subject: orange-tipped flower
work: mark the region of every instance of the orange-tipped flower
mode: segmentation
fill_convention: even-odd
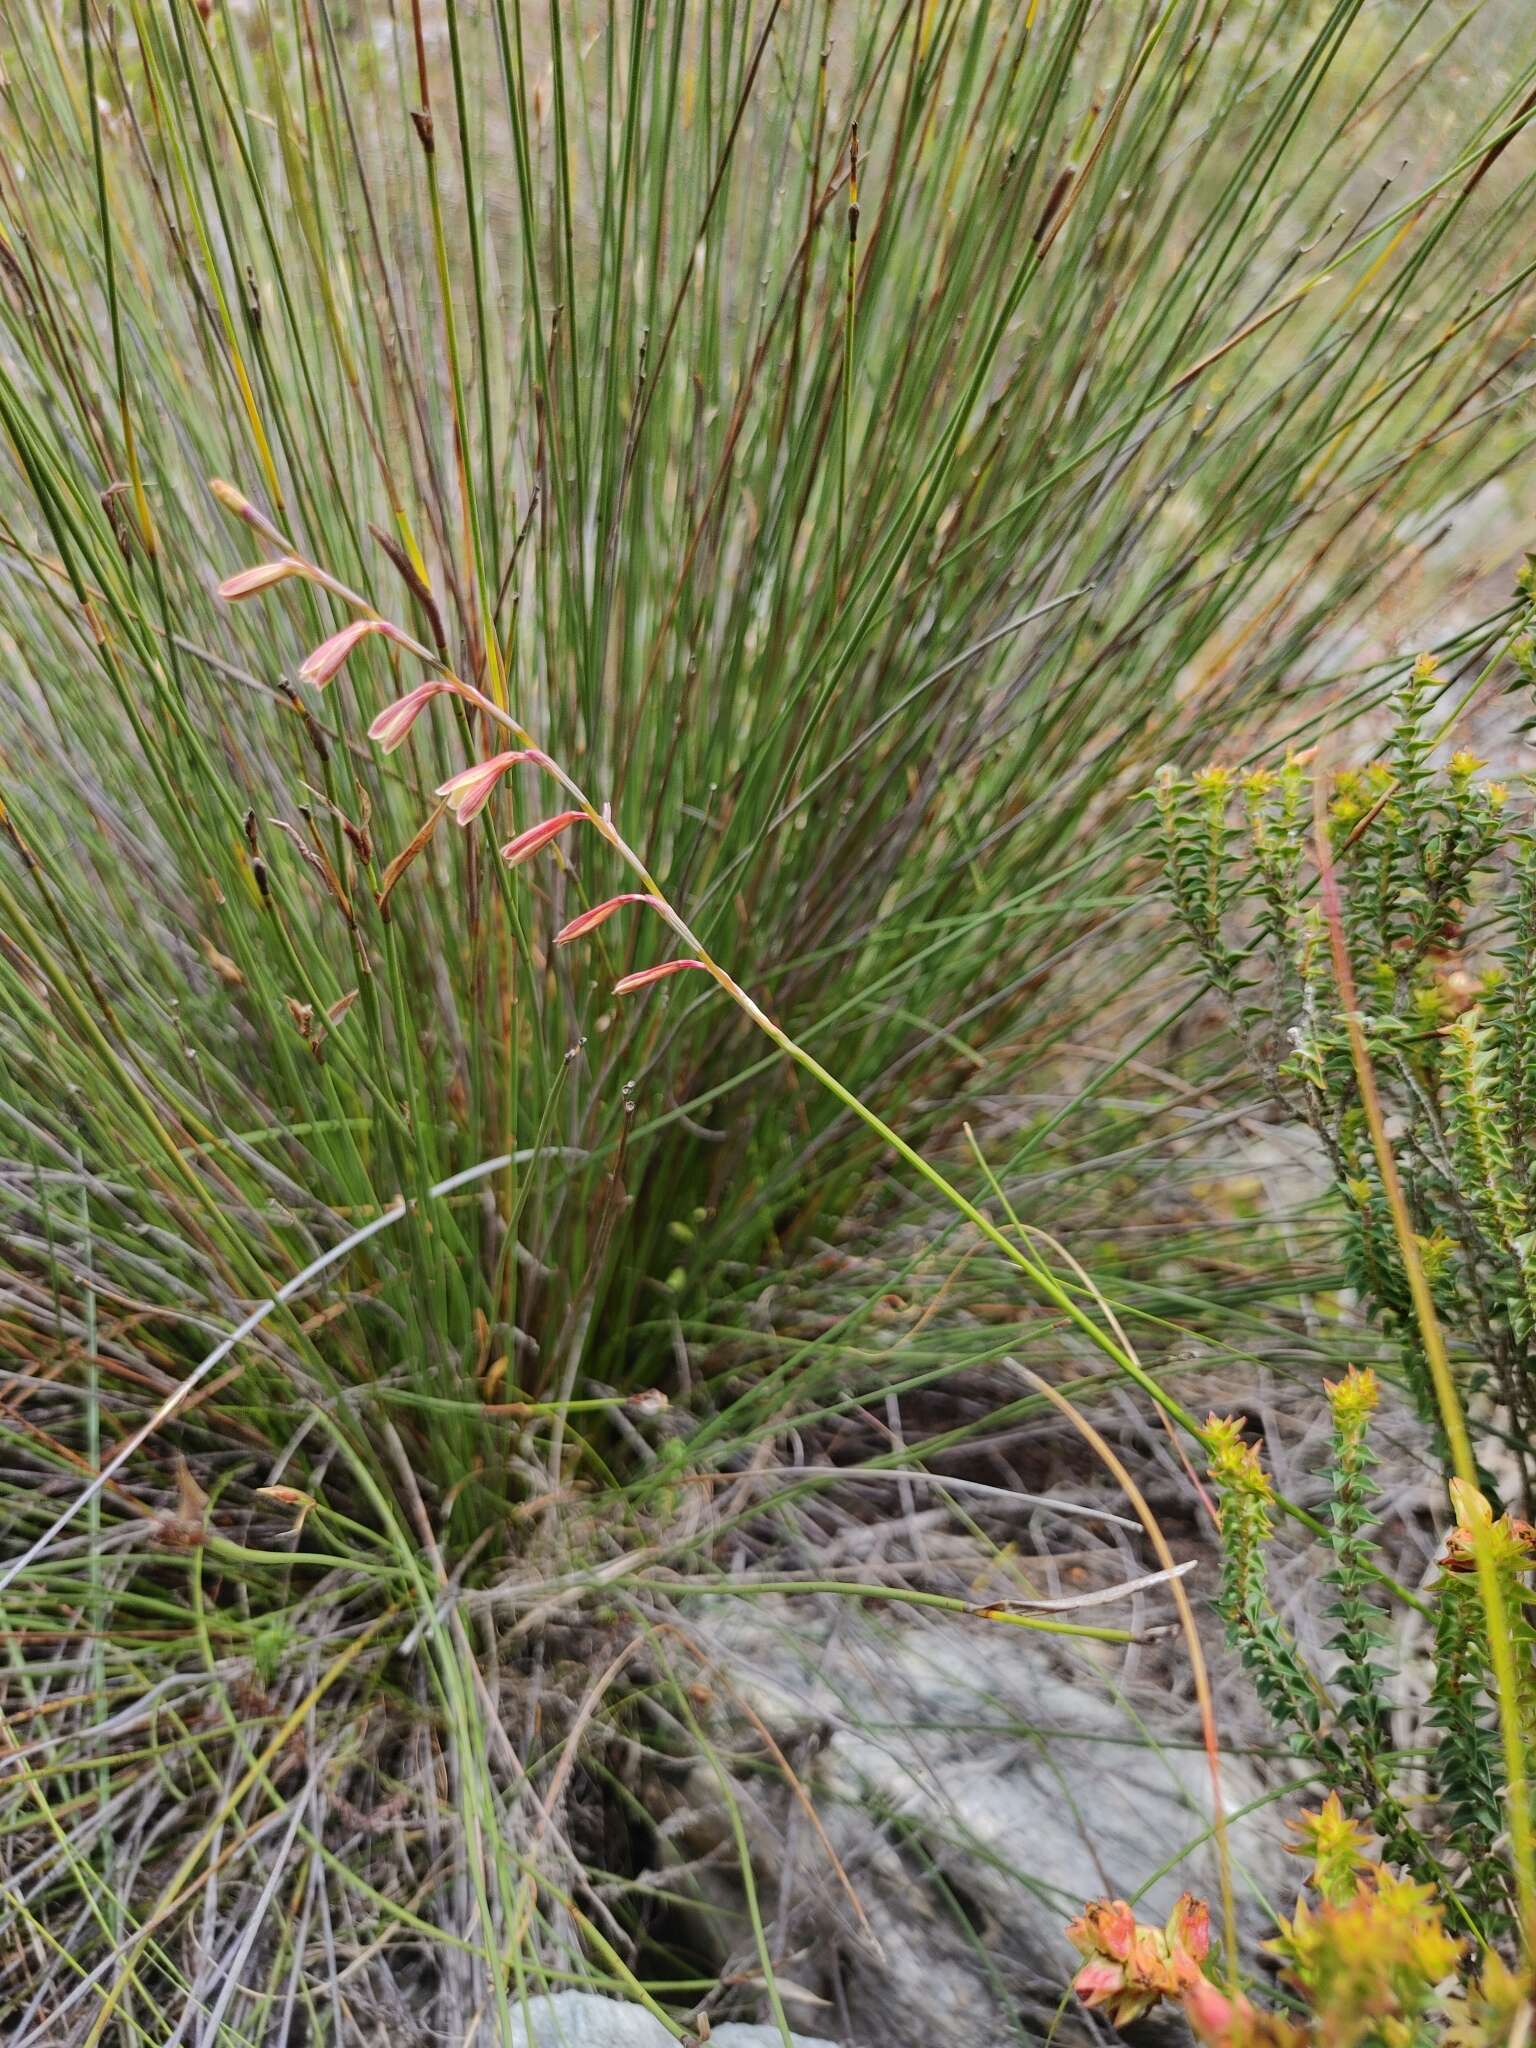
[[[1086,1960],[1073,1979],[1073,1988],[1088,2008],[1102,2008],[1113,2024],[1122,2027],[1143,2016],[1161,2000],[1198,1995],[1204,1981],[1201,1964],[1210,1946],[1209,1912],[1204,1903],[1185,1892],[1162,1928],[1136,1923],[1131,1907],[1123,1900],[1102,1899],[1090,1903],[1067,1930],[1068,1938]]]
[[[1211,1948],[1210,1910],[1207,1902],[1186,1891],[1181,1895],[1168,1919],[1165,1930],[1171,1950],[1176,1954],[1182,1952],[1198,1963],[1204,1961]]]
[[[569,810],[557,814],[529,828],[502,846],[501,853],[503,860],[510,866],[515,866],[526,860],[573,825],[585,821],[586,813],[579,810]]]
[[[383,620],[367,619],[351,622],[316,647],[299,667],[298,675],[318,689],[325,687],[345,663],[362,640],[376,633],[403,643],[406,638],[397,627]]]
[[[563,945],[585,936],[598,927],[623,906],[633,903],[643,903],[659,909],[659,899],[642,892],[629,892],[615,896],[583,912],[571,920],[556,934],[555,944]]]
[[[707,962],[692,958],[676,958],[622,977],[614,985],[614,994],[625,994],[636,991],[653,983],[678,972],[690,969],[697,969],[708,972]]]
[[[368,727],[368,736],[387,753],[396,750],[405,740],[419,715],[436,696],[451,693],[451,685],[439,679],[431,679],[418,685],[404,696],[385,707]]]
[[[1138,1931],[1132,1908],[1123,1900],[1100,1899],[1090,1902],[1079,1917],[1066,1930],[1068,1940],[1086,1957],[1102,1956],[1122,1962],[1130,1955]]]
[[[293,558],[285,557],[256,565],[224,579],[218,586],[218,595],[227,602],[236,602],[259,595],[280,582],[306,573],[305,566]]]
[[[458,824],[465,827],[484,808],[501,777],[516,764],[531,760],[544,761],[546,757],[537,750],[524,749],[501,753],[455,774],[438,787],[435,794],[448,799]]]

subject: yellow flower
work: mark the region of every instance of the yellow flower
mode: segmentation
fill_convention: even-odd
[[[1324,1381],[1324,1388],[1334,1417],[1341,1429],[1362,1427],[1378,1407],[1380,1395],[1379,1381],[1371,1369],[1360,1369],[1351,1364],[1341,1382]]]
[[[1223,1488],[1268,1501],[1275,1499],[1273,1485],[1262,1467],[1258,1447],[1247,1443],[1242,1435],[1246,1417],[1218,1417],[1213,1414],[1206,1419],[1206,1440],[1211,1475]]]
[[[1319,2023],[1319,2037],[1333,2048],[1359,2048],[1368,2040],[1407,2047],[1417,2036],[1414,2022],[1430,2007],[1437,1987],[1455,1970],[1464,1945],[1444,1929],[1443,1909],[1431,1886],[1419,1884],[1375,1864],[1358,1875],[1350,1897],[1310,1910],[1303,1901],[1270,1948],[1289,1963],[1292,1980],[1304,1991]]]
[[[1360,1875],[1368,1866],[1366,1831],[1345,1813],[1337,1791],[1331,1792],[1321,1808],[1306,1810],[1288,1826],[1301,1838],[1290,1849],[1290,1853],[1312,1858],[1311,1883],[1328,1905],[1344,1905],[1354,1896]]]

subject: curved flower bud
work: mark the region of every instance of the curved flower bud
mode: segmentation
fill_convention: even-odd
[[[236,602],[259,595],[278,583],[296,576],[306,576],[306,566],[292,557],[284,557],[258,564],[224,579],[218,586],[218,596],[228,602]]]
[[[420,684],[378,714],[368,728],[368,736],[387,753],[396,750],[405,740],[419,715],[436,696],[451,693],[451,684],[434,678]]]
[[[246,518],[255,510],[250,501],[236,486],[222,478],[215,477],[208,480],[209,491],[224,507],[236,516]]]
[[[609,899],[581,913],[566,924],[556,935],[554,944],[563,945],[585,936],[597,928],[622,907],[631,903],[643,903],[657,909],[662,908],[658,898],[642,892],[626,892]]]
[[[383,620],[365,619],[351,622],[317,646],[300,666],[298,673],[301,679],[321,689],[335,676],[362,640],[377,633],[404,645],[407,638],[399,628]]]
[[[466,826],[484,808],[501,777],[514,765],[533,759],[542,761],[545,757],[536,750],[522,749],[498,754],[452,775],[434,793],[447,799],[459,825]]]
[[[532,826],[502,846],[500,855],[510,867],[523,862],[573,825],[586,820],[586,813],[579,810],[567,810]]]
[[[210,492],[225,509],[248,525],[281,553],[286,554],[289,544],[285,536],[273,523],[238,487],[221,478],[213,478],[208,480]]]
[[[625,994],[638,990],[675,973],[689,969],[709,970],[706,962],[692,958],[676,958],[622,977],[614,985],[614,994]]]

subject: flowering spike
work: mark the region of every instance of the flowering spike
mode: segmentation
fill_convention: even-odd
[[[1342,1430],[1360,1434],[1379,1405],[1380,1389],[1376,1374],[1369,1368],[1362,1370],[1350,1363],[1342,1380],[1335,1382],[1324,1380],[1324,1389],[1336,1423]]]
[[[218,586],[218,595],[227,602],[237,602],[260,594],[280,582],[306,573],[305,566],[293,558],[283,558],[261,563],[226,578]]]
[[[583,912],[571,920],[556,934],[555,944],[562,945],[587,935],[603,923],[620,908],[631,903],[643,903],[657,909],[662,908],[658,898],[642,892],[626,892],[609,899]]]
[[[368,728],[368,736],[386,753],[394,751],[404,742],[418,716],[436,696],[450,693],[451,685],[438,679],[431,679],[418,685],[401,698],[388,705],[376,717]]]
[[[1369,1865],[1366,1831],[1346,1813],[1337,1790],[1331,1790],[1321,1807],[1306,1810],[1285,1824],[1299,1839],[1288,1847],[1291,1854],[1308,1857],[1312,1864],[1310,1882],[1326,1904],[1337,1907],[1346,1905],[1356,1894],[1360,1875]]]
[[[447,799],[459,825],[467,826],[486,805],[498,781],[513,766],[532,758],[530,750],[505,751],[450,776],[434,793]]]
[[[626,994],[640,989],[668,976],[687,969],[698,969],[708,972],[707,962],[692,958],[676,958],[622,977],[614,985],[614,994]]]
[[[405,637],[398,628],[383,620],[365,619],[351,622],[316,647],[299,667],[298,675],[318,689],[325,687],[345,663],[362,640],[373,634],[381,634],[395,641],[403,641]]]
[[[510,867],[520,864],[574,824],[585,821],[586,813],[579,810],[567,810],[532,826],[502,846],[501,853],[503,859]]]

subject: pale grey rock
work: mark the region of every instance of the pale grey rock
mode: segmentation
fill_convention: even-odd
[[[514,2038],[518,2048],[677,2048],[672,2035],[642,2006],[579,1991],[566,1991],[532,1998],[514,2020]],[[783,2037],[776,2027],[722,2022],[710,2036],[710,2048],[783,2048]],[[793,2048],[835,2048],[835,2043],[794,2032],[790,2037]]]
[[[1160,1920],[1184,1888],[1215,1900],[1219,1883],[1210,1836],[1212,1783],[1188,1701],[1171,1695],[1161,1673],[1126,1674],[1115,1652],[1075,1651],[1042,1635],[861,1612],[847,1603],[759,1602],[711,1604],[698,1622],[732,1681],[795,1764],[814,1802],[826,1841],[786,1821],[757,1788],[737,1784],[762,1898],[779,1906],[775,1935],[787,1979],[823,2005],[798,2007],[786,1985],[790,2018],[835,2025],[844,2048],[930,2048],[938,2041],[993,2048],[1049,2031],[1060,2048],[1100,2038],[1062,1996],[1077,1962],[1064,1929],[1086,1899],[1107,1893],[1137,1899],[1140,1918]],[[1273,1931],[1269,1911],[1295,1888],[1278,1820],[1263,1802],[1266,1783],[1241,1757],[1225,1756],[1222,1775],[1247,1950]],[[712,1773],[698,1766],[670,1832],[681,1853],[698,1856],[724,1835]],[[832,1869],[829,1846],[860,1903],[855,1911]],[[718,1905],[730,1905],[728,1863],[722,1863]]]
[[[710,2038],[710,2048],[783,2048],[783,2037],[776,2027],[758,2024],[726,2023],[715,2028]],[[790,2038],[794,2048],[835,2048],[835,2044],[821,2037],[792,2032]]]

